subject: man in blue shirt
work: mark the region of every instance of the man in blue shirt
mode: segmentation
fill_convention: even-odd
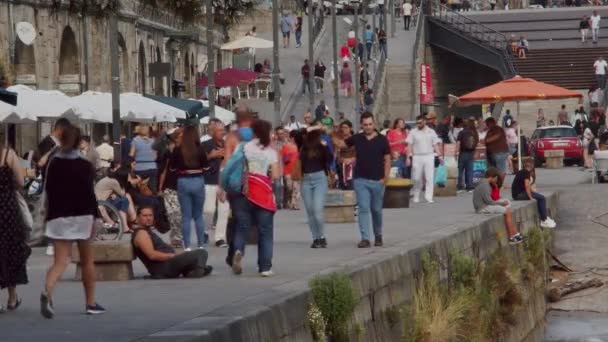
[[[368,60],[373,58],[372,57],[372,51],[374,39],[374,33],[372,30],[370,25],[367,25],[365,33],[365,43],[368,55],[367,56]]]
[[[284,13],[281,19],[280,23],[280,27],[283,37],[284,48],[288,47],[290,43],[290,34],[293,25],[292,20],[287,13]]]

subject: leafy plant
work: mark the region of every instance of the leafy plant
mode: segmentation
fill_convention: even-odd
[[[317,306],[313,302],[309,307],[307,314],[307,320],[308,324],[311,329],[313,337],[313,341],[318,342],[325,341],[326,336],[325,333],[327,325],[322,313]]]
[[[329,337],[335,340],[343,340],[347,339],[347,335],[348,323],[358,303],[358,299],[352,285],[352,282],[349,276],[343,273],[333,273],[323,276],[316,276],[310,282],[314,303],[319,309],[327,323],[326,332]]]

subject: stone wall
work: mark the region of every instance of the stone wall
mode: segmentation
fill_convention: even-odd
[[[421,270],[421,256],[425,250],[432,250],[442,264],[447,264],[448,254],[456,252],[471,256],[475,255],[483,259],[492,253],[498,246],[498,238],[504,239],[504,219],[495,214],[484,219],[472,219],[468,226],[455,226],[450,229],[443,229],[422,239],[406,242],[367,254],[340,267],[324,270],[323,275],[338,271],[350,274],[359,300],[351,324],[354,328],[349,341],[399,341],[403,330],[403,319],[399,316],[395,317],[394,310],[411,301],[415,287],[415,274]],[[306,279],[282,285],[277,288],[220,309],[206,316],[197,318],[141,339],[143,341],[161,342],[178,340],[183,342],[290,341],[312,341],[311,331],[306,325],[306,314],[311,295]],[[506,342],[541,341],[545,311],[544,286],[523,288],[522,303],[515,315],[516,321],[504,338]],[[515,224],[524,232],[538,224],[536,204],[529,202],[516,202],[513,210]],[[523,245],[504,247],[511,261],[522,266],[525,260]],[[550,216],[557,216],[557,194],[547,194]],[[447,272],[442,269],[440,279],[447,279]]]

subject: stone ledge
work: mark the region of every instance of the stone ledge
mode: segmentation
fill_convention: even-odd
[[[482,258],[497,247],[496,235],[504,234],[505,227],[501,215],[472,215],[470,220],[437,230],[426,236],[408,240],[396,245],[356,258],[349,262],[324,270],[319,274],[327,274],[338,271],[345,271],[352,276],[354,286],[361,299],[354,315],[354,321],[364,326],[371,325],[364,339],[366,341],[377,341],[391,340],[389,336],[373,337],[375,329],[373,320],[377,319],[383,310],[408,301],[411,296],[415,283],[412,275],[420,269],[420,258],[423,251],[431,246],[441,260],[445,260],[449,252],[455,250],[471,255],[473,248],[477,248]],[[137,341],[168,342],[210,342],[313,341],[310,333],[305,326],[307,305],[311,294],[307,284],[312,276],[269,289],[264,293],[220,308],[203,317],[199,317],[143,338]],[[524,231],[538,224],[536,206],[532,201],[513,203],[514,220]],[[544,305],[535,297],[527,313],[531,312],[540,317],[527,317],[536,321],[531,324],[532,329],[537,329],[544,318]],[[558,197],[558,193],[546,193],[549,212],[555,215]],[[520,337],[538,334],[536,330],[517,332]],[[375,331],[380,334],[387,335],[385,331]]]

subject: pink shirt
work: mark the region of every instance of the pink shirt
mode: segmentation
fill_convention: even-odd
[[[395,152],[396,151],[403,155],[407,154],[407,146],[405,140],[407,137],[407,132],[404,130],[402,131],[398,129],[392,129],[387,132],[387,139],[388,139],[391,152]],[[393,144],[396,142],[400,142],[402,143]]]

